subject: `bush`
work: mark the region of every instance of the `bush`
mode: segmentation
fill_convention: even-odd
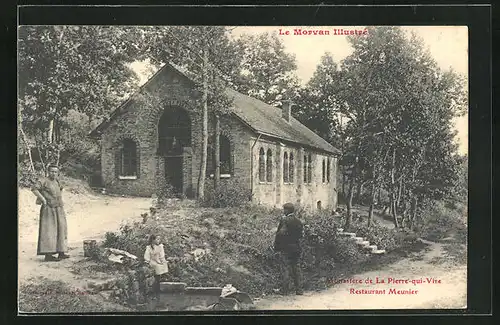
[[[18,184],[20,187],[29,188],[33,185],[38,176],[38,175],[33,172],[30,167],[30,165],[28,161],[20,161],[18,167]]]
[[[432,240],[439,240],[451,235],[451,234],[455,234],[456,239],[462,242],[466,242],[467,232],[467,226],[466,222],[467,216],[467,208],[466,204],[454,202],[440,201],[433,201],[423,207],[422,218],[419,232],[422,236]]]
[[[400,240],[401,236],[398,236],[398,231],[393,229],[389,229],[383,226],[379,226],[373,225],[369,227],[365,225],[356,227],[356,232],[358,236],[366,238],[372,244],[377,245],[377,249],[384,249],[388,252],[400,247],[403,244]]]
[[[327,213],[321,213],[312,218],[305,224],[304,231],[304,246],[314,248],[307,250],[315,256],[312,259],[319,263],[319,260],[327,258],[332,260],[337,263],[357,263],[365,259],[365,254],[354,244],[348,241],[348,239],[340,237],[337,232],[337,229],[340,228],[341,222],[339,218],[333,217]]]
[[[213,184],[213,180],[207,182],[205,190],[205,201],[201,204],[206,207],[220,208],[231,207],[236,207],[244,205],[249,203],[251,195],[250,194],[250,190],[238,181],[231,179],[223,180],[219,183],[219,188],[215,191]]]
[[[176,196],[175,192],[174,187],[163,178],[158,176],[155,180],[156,195],[158,199],[158,203],[162,203],[165,199],[169,198],[173,198]]]
[[[112,232],[106,232],[103,247],[107,247],[119,249],[126,251],[140,258],[143,256],[145,249],[148,244],[149,238],[151,234],[161,234],[165,231],[155,223],[144,224],[136,221],[135,223],[122,225],[119,232],[116,233]]]

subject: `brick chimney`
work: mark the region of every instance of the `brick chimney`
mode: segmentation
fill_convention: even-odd
[[[282,117],[288,122],[290,122],[291,118],[291,108],[293,104],[291,101],[292,100],[284,100],[282,104]]]

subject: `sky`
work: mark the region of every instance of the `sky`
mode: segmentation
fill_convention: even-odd
[[[297,74],[303,85],[311,78],[321,57],[326,52],[330,52],[336,62],[339,62],[351,53],[352,49],[349,44],[345,35],[334,35],[334,29],[353,30],[363,31],[363,26],[287,26],[249,26],[241,27],[233,26],[231,32],[231,36],[237,38],[243,34],[257,34],[265,32],[275,33],[283,41],[286,51],[295,55],[297,66]],[[402,26],[403,30],[409,33],[414,32],[423,39],[425,45],[440,68],[446,70],[450,68],[468,78],[468,30],[466,26]],[[468,153],[468,115],[455,120],[455,126],[458,132],[457,139],[460,154]],[[331,35],[294,35],[294,29],[300,29],[305,30],[328,30]],[[284,35],[288,30],[290,35]],[[139,64],[136,68],[142,70]]]

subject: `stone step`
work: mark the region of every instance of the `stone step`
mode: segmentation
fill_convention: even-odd
[[[341,235],[351,237],[355,237],[356,235],[355,233],[347,232],[343,232],[339,234]]]
[[[372,254],[380,255],[378,254],[384,254],[386,253],[385,249],[378,250],[377,248],[377,250],[374,250],[373,249]]]
[[[356,242],[358,245],[365,246],[365,247],[369,246],[370,242],[368,241],[360,241]]]
[[[163,292],[182,292],[186,289],[187,285],[186,283],[180,282],[160,282],[160,291]]]
[[[370,246],[366,246],[366,248],[371,250],[374,251],[372,250],[377,250],[377,246],[375,245],[368,245]]]
[[[360,241],[364,241],[364,238],[362,237],[352,237],[353,240],[357,242]]]
[[[184,292],[187,294],[192,294],[209,295],[213,295],[217,296],[221,294],[223,288],[221,287],[186,287]]]

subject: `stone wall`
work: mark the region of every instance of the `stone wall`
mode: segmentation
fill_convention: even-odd
[[[178,106],[186,111],[191,121],[191,147],[183,149],[183,194],[189,197],[195,196],[200,169],[202,141],[201,126],[201,110],[196,99],[200,94],[191,87],[189,81],[175,71],[165,70],[145,85],[143,91],[125,104],[122,111],[103,132],[101,140],[101,162],[104,185],[110,192],[134,196],[150,196],[155,193],[160,180],[164,178],[163,157],[157,156],[158,136],[158,124],[163,111]],[[319,200],[323,208],[335,208],[337,203],[336,180],[336,168],[337,160],[331,156],[332,163],[330,182],[323,184],[321,160],[327,155],[289,144],[283,144],[271,138],[259,137],[234,116],[221,116],[221,133],[229,139],[232,152],[233,173],[230,178],[237,181],[249,190],[253,190],[253,202],[279,207],[286,202],[292,202],[307,208],[315,209]],[[133,139],[137,143],[139,173],[136,179],[118,179],[115,170],[115,156],[125,138]],[[272,182],[259,182],[259,148],[273,151]],[[294,153],[294,183],[283,183],[283,152]],[[311,184],[303,184],[303,155],[313,153],[313,178]],[[210,118],[208,125],[209,135],[213,134],[214,119]],[[148,93],[152,95],[153,101],[148,97]]]
[[[253,150],[253,174],[254,182],[253,186],[254,192],[253,199],[256,203],[273,206],[280,208],[285,202],[290,202],[307,209],[313,210],[317,208],[318,201],[321,201],[321,207],[324,209],[335,209],[337,205],[336,172],[337,159],[333,156],[288,144],[274,142],[270,139],[265,139],[259,138]],[[259,181],[259,152],[262,147],[266,154],[270,148],[273,154],[272,165],[272,182]],[[292,153],[294,158],[293,182],[284,183],[283,172],[284,153],[286,152],[289,157]],[[310,153],[312,154],[312,172],[311,183],[304,183],[304,156]],[[322,160],[329,158],[331,166],[330,171],[330,180],[323,182],[322,175]]]
[[[124,105],[124,112],[117,116],[103,133],[101,140],[101,161],[104,186],[111,192],[129,195],[150,196],[155,192],[156,178],[164,176],[162,158],[157,157],[158,133],[158,123],[164,110],[175,106],[186,110],[191,120],[191,130],[196,130],[201,121],[197,102],[193,99],[199,96],[184,77],[173,71],[164,71],[151,82],[145,85],[143,91],[135,96]],[[115,172],[115,154],[124,138],[131,138],[138,144],[139,152],[139,174],[137,179],[118,179]],[[191,140],[195,143],[199,142],[200,134],[193,132]],[[191,160],[191,166],[195,163],[194,159],[190,159],[190,153],[188,150],[185,154],[185,162]],[[183,179],[191,177],[191,170],[186,170]],[[184,190],[188,191],[189,186],[183,186]],[[149,98],[147,94],[152,94]]]

